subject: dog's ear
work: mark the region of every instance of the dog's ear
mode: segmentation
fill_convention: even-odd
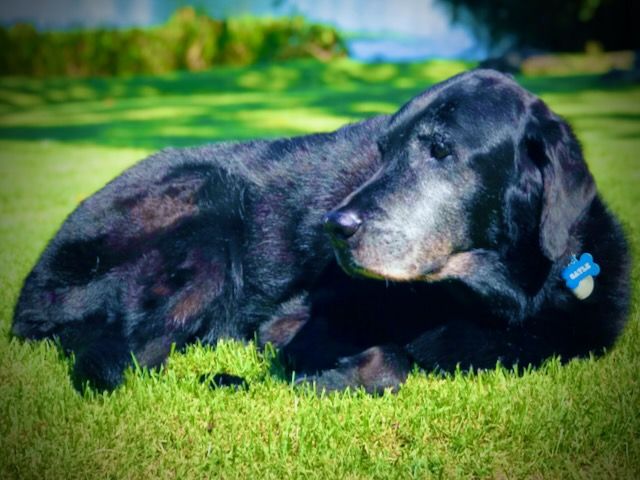
[[[580,145],[567,123],[552,112],[541,100],[536,100],[530,107],[530,116],[524,133],[527,157],[538,167],[542,177],[543,188],[541,214],[539,230],[541,250],[553,262],[561,257],[567,250],[571,229],[582,214],[589,206],[596,195],[595,183],[583,158]]]

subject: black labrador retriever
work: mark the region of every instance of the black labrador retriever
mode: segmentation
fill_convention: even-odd
[[[491,70],[474,70],[437,84],[406,104],[394,116],[380,116],[328,133],[281,140],[226,143],[195,148],[165,150],[135,165],[84,202],[67,219],[26,280],[16,308],[12,334],[28,338],[56,337],[67,351],[75,352],[74,384],[106,389],[117,387],[133,356],[141,366],[161,365],[175,343],[178,348],[198,340],[212,345],[223,336],[274,343],[300,379],[330,391],[359,386],[372,393],[399,386],[414,364],[432,370],[539,364],[553,354],[567,359],[610,348],[625,325],[630,295],[630,256],[621,227],[602,202],[570,126],[510,78]]]

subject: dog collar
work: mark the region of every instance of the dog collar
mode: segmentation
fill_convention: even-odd
[[[570,262],[562,272],[562,276],[565,281],[566,285],[574,294],[578,299],[583,300],[590,296],[594,289],[594,278],[600,273],[600,269],[599,265],[595,263],[591,254],[587,253],[583,253],[578,260],[574,254]]]

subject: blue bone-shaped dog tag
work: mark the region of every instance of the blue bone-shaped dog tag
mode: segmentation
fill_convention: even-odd
[[[574,256],[574,260],[563,270],[562,275],[567,287],[572,290],[576,289],[582,280],[590,276],[595,278],[600,272],[600,266],[594,262],[591,254],[587,253],[583,253],[577,261]]]

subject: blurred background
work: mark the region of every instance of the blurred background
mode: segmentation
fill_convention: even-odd
[[[0,5],[0,139],[53,140],[155,149],[168,145],[186,145],[218,140],[289,135],[333,129],[371,114],[394,112],[400,105],[432,83],[479,64],[521,76],[525,85],[540,93],[637,84],[640,79],[640,41],[634,22],[639,18],[638,3],[632,0],[396,0],[191,0],[4,0]]]
[[[310,57],[325,61],[344,56],[367,62],[394,61],[406,62],[435,58],[482,60],[489,56],[501,59],[494,65],[515,71],[522,69],[531,73],[554,69],[600,71],[612,68],[629,69],[635,60],[632,51],[640,47],[638,31],[632,23],[640,17],[640,10],[634,0],[536,0],[524,2],[513,0],[325,0],[195,0],[191,2],[176,0],[5,0],[0,6],[2,60],[0,70],[1,74],[56,75],[113,75],[133,73],[159,73],[176,70],[200,70],[223,65],[247,65],[252,63]],[[551,52],[585,52],[590,57],[582,62],[575,58],[539,58]]]

